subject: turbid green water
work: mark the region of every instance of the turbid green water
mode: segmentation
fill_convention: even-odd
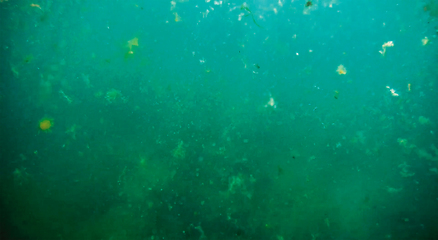
[[[434,1],[344,1],[340,0],[284,1],[98,1],[32,1],[11,0],[0,2],[0,81],[1,127],[0,207],[1,213],[0,240],[58,240],[255,239],[271,240],[326,239],[438,239],[438,161],[437,28],[438,4]]]

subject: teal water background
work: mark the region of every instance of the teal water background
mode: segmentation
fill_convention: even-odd
[[[173,239],[438,239],[438,145],[437,44],[436,40],[438,8],[436,1],[344,1],[340,0],[286,1],[94,1],[11,1],[0,1],[0,58],[1,154],[0,181],[1,239],[58,239],[62,240]],[[39,124],[50,120],[49,130]],[[341,72],[337,71],[341,64],[346,69]],[[392,42],[393,46],[381,47]]]

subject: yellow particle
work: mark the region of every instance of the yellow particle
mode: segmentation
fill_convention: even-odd
[[[174,14],[175,18],[175,22],[179,22],[182,21],[180,16],[175,12]]]
[[[29,5],[32,7],[37,8],[41,10],[42,10],[41,6],[39,4],[35,4],[33,3]]]
[[[342,65],[339,65],[336,71],[339,75],[345,75],[347,72],[346,68],[341,64]]]
[[[420,41],[422,41],[422,45],[424,46],[428,44],[429,40],[426,36],[425,38]]]
[[[45,117],[44,118],[40,120],[38,125],[41,131],[46,132],[51,132],[51,128],[53,127],[53,119]]]

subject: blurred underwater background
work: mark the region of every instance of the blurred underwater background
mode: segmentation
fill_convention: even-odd
[[[0,0],[0,122],[1,126],[0,171],[0,240],[65,240],[252,239],[277,240],[438,239],[438,96],[437,92],[438,76],[438,2],[434,0],[405,1],[279,0],[222,1],[218,0],[123,1],[49,0]]]

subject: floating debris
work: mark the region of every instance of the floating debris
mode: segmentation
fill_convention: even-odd
[[[178,13],[174,12],[173,15],[174,13],[175,19],[174,18],[175,22],[181,22],[182,20],[180,16],[179,17]]]
[[[403,190],[401,189],[403,188],[395,188],[387,186],[386,189],[388,193],[397,193]]]
[[[62,98],[63,98],[70,104],[71,104],[73,100],[68,96],[65,94],[63,90],[59,90],[59,92]]]
[[[336,71],[339,75],[345,75],[347,72],[346,68],[341,64],[342,65],[339,65]]]
[[[114,89],[109,89],[111,90],[107,91],[105,98],[109,103],[113,103],[120,100],[121,101],[125,103],[127,102],[127,98],[122,95],[121,91]]]
[[[181,140],[180,140],[177,147],[172,150],[172,156],[177,159],[184,159],[186,155],[186,151],[184,147],[184,142]]]
[[[74,124],[66,130],[66,131],[64,132],[72,137],[72,139],[76,140],[76,133],[77,129],[81,128],[78,125]]]
[[[426,36],[425,38],[420,41],[422,41],[422,45],[424,46],[428,44],[429,42],[429,40]]]
[[[131,47],[136,46],[138,47],[139,46],[138,42],[138,38],[136,37],[128,41],[127,48],[128,46],[129,50],[128,54],[132,54],[134,53],[132,49],[134,49]]]
[[[310,0],[306,2],[305,7],[309,7],[313,5],[312,0],[311,2]]]
[[[40,9],[41,10],[42,10],[41,6],[39,4],[35,4],[33,3],[29,5],[31,6],[31,7]]]
[[[277,106],[275,101],[273,97],[271,96],[273,95],[270,95],[270,99],[269,100],[264,106],[265,108],[270,107],[274,108],[274,110]]]
[[[420,123],[420,124],[425,125],[430,124],[430,119],[423,116],[420,116],[418,119]]]
[[[390,90],[388,91],[390,92],[392,96],[397,97],[400,95],[397,93],[396,93],[395,89],[391,88],[388,86],[385,87]]]
[[[393,47],[394,45],[393,41],[389,41],[385,43],[382,45],[382,50],[378,52],[380,52],[384,57],[385,55],[387,46],[388,47]]]
[[[401,168],[400,174],[404,177],[411,177],[415,175],[415,173],[410,171],[409,172],[410,165],[409,165],[405,162],[401,163],[403,164],[398,165],[399,168]]]
[[[51,128],[53,127],[54,123],[52,118],[45,117],[41,119],[38,124],[39,128],[42,132],[51,132]]]
[[[247,4],[245,3],[242,4],[240,9],[243,10],[247,11],[249,13],[243,16],[245,17],[250,16],[251,16],[253,21],[257,27],[258,26],[260,28],[264,28],[261,26],[256,22],[253,14],[250,10]]]

